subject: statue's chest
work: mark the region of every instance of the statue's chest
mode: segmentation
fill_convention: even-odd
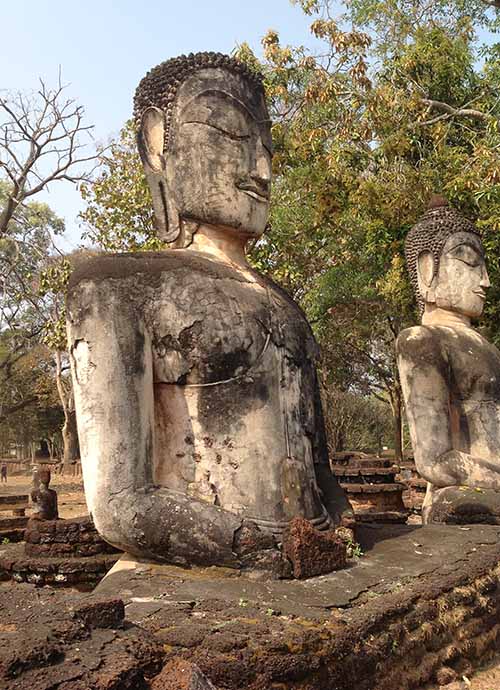
[[[306,321],[299,309],[288,299],[270,286],[264,284],[206,276],[204,280],[196,280],[189,284],[174,284],[169,280],[162,286],[161,294],[156,296],[154,309],[150,310],[150,332],[152,341],[154,376],[157,382],[186,384],[215,383],[248,373],[266,359],[265,355],[272,347],[286,352],[287,359],[299,361],[313,357],[315,344]]]
[[[500,402],[500,351],[491,343],[474,331],[460,336],[455,342],[450,343],[448,348],[450,367],[450,386],[453,396],[463,401],[473,400],[482,401]]]

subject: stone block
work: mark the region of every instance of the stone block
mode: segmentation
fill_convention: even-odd
[[[345,542],[332,530],[321,532],[315,529],[308,520],[298,517],[293,519],[284,535],[283,542],[283,553],[292,562],[294,578],[301,579],[326,574],[344,567],[347,560],[347,548]]]
[[[151,683],[151,690],[216,690],[215,687],[207,677],[201,671],[197,665],[191,662],[178,658],[174,658],[166,664],[162,671],[155,677]]]
[[[78,619],[92,629],[97,628],[118,628],[122,626],[125,614],[124,604],[121,599],[107,599],[102,601],[93,601],[79,605],[73,609],[73,617]]]
[[[446,487],[441,489],[434,489],[432,504],[425,517],[427,523],[466,524],[487,524],[500,525],[500,492],[489,489],[462,487]]]

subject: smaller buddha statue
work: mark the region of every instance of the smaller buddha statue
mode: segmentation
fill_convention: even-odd
[[[35,468],[33,474],[33,489],[31,492],[31,499],[33,506],[33,512],[30,519],[41,520],[55,520],[59,518],[58,509],[58,502],[56,490],[49,488],[51,477],[51,471],[47,468]]]
[[[423,522],[500,522],[500,351],[472,326],[472,321],[482,315],[487,289],[490,285],[481,238],[475,225],[448,205],[445,198],[434,196],[424,217],[408,233],[405,249],[408,270],[422,314],[422,324],[402,331],[397,340],[398,365],[417,471],[429,483],[423,509]]]

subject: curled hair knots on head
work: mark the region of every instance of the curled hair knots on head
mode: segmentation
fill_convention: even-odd
[[[222,67],[245,78],[256,88],[263,90],[263,78],[261,74],[252,71],[243,63],[229,56],[220,53],[210,52],[201,52],[173,58],[162,63],[150,70],[138,85],[134,99],[134,118],[138,126],[145,110],[150,107],[157,107],[165,113],[165,125],[164,150],[168,148],[169,135],[173,108],[178,88],[185,79],[193,73],[204,68],[215,68]]]
[[[449,205],[445,198],[434,195],[431,199],[427,210],[422,217],[408,233],[405,242],[405,258],[412,286],[421,312],[424,310],[424,301],[420,293],[418,283],[418,257],[423,251],[428,251],[432,254],[434,261],[434,275],[438,271],[441,254],[445,243],[450,236],[459,232],[467,232],[480,236],[478,229],[474,224]]]

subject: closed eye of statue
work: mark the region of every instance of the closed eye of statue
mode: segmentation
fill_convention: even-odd
[[[460,245],[449,252],[451,257],[460,261],[471,267],[478,267],[484,260],[481,254],[474,248],[470,246],[466,245]]]

